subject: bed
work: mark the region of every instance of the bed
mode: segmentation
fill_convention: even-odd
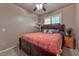
[[[54,33],[52,34],[44,32],[37,32],[33,33],[23,34],[19,39],[19,49],[23,50],[25,52],[29,55],[34,56],[52,56],[61,55],[62,53],[62,48],[63,44],[62,41],[63,43],[63,38],[61,34],[59,33]],[[41,26],[41,30],[46,29],[59,29],[60,31],[64,31],[64,25],[58,24],[52,25],[54,24],[49,24],[51,25],[45,25]]]

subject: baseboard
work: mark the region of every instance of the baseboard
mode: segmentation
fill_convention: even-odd
[[[12,49],[16,47],[17,46],[13,46],[11,47],[0,51],[0,53],[2,53]]]

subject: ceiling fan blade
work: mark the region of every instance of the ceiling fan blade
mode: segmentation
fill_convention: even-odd
[[[35,11],[36,11],[37,8],[36,7],[32,10]]]
[[[45,7],[43,5],[43,10],[46,11]]]

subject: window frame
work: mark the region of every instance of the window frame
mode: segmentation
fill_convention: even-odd
[[[50,24],[55,24],[53,23],[52,22],[52,17],[54,17],[59,16],[60,20],[60,25],[62,22],[62,14],[60,12],[59,14],[55,14],[55,15],[44,18],[45,21],[46,18],[50,18]],[[46,25],[44,22],[43,20],[43,24]]]

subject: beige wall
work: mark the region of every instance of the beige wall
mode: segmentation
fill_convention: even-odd
[[[77,4],[76,9],[76,19],[75,23],[76,29],[75,27],[76,33],[76,43],[78,44],[76,44],[79,51],[79,4]]]
[[[74,27],[75,15],[75,8],[76,10],[75,6],[77,5],[73,4],[68,6],[67,6],[63,8],[62,8],[50,13],[51,14],[46,14],[39,17],[40,18],[40,22],[42,22],[42,21],[45,17],[52,16],[56,14],[61,13],[62,15],[61,14],[62,18],[61,16],[61,22],[65,24],[67,28],[68,27]]]
[[[18,41],[19,36],[23,33],[27,32],[31,32],[36,31],[35,24],[36,26],[37,20],[37,16],[33,14],[31,14],[28,12],[24,10],[19,7],[16,6],[12,4],[0,4],[0,51],[8,48],[16,45]],[[6,32],[5,30],[6,28]]]

